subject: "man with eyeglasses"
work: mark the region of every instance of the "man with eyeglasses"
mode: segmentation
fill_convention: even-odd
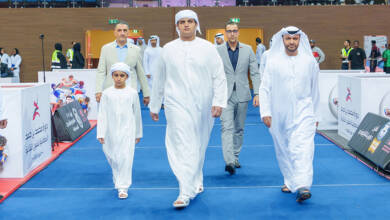
[[[228,87],[228,105],[222,112],[221,118],[222,128],[222,138],[223,156],[226,164],[225,169],[230,175],[235,174],[235,169],[240,168],[239,157],[243,142],[244,127],[248,105],[248,103],[252,98],[249,86],[248,71],[249,69],[255,95],[253,99],[253,105],[258,107],[258,90],[260,82],[260,77],[256,57],[251,47],[238,41],[239,31],[239,25],[234,22],[228,22],[225,27],[225,30],[228,41],[224,44],[217,47],[218,52],[223,61]]]

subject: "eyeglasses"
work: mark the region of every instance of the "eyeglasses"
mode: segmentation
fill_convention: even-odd
[[[238,33],[238,32],[237,28],[236,30],[226,30],[226,33],[230,34],[233,33]]]
[[[126,74],[120,74],[114,73],[113,75],[114,77],[118,77],[125,78]]]

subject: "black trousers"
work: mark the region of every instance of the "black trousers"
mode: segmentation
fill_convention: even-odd
[[[375,72],[375,70],[377,66],[377,60],[373,60],[371,61],[370,62],[370,72]]]
[[[385,73],[390,73],[390,67],[386,67],[385,65],[384,70]]]
[[[341,68],[343,70],[348,70],[349,66],[349,64],[347,63],[342,63]]]

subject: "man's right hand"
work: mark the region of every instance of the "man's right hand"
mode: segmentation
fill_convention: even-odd
[[[97,93],[95,94],[96,102],[98,102],[99,104],[102,94],[100,91],[99,93]]]
[[[272,123],[272,117],[268,116],[264,117],[263,116],[262,120],[267,127],[270,128]]]
[[[150,115],[153,121],[158,121],[159,119],[159,115],[155,113],[150,112]]]
[[[105,144],[105,142],[104,138],[98,138],[98,140],[101,144]]]
[[[2,129],[6,128],[8,123],[7,119],[3,119],[5,120],[1,120],[0,123],[0,129]]]

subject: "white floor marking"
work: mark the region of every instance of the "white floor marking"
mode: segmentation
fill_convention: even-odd
[[[20,190],[31,191],[103,191],[114,190],[114,187],[73,187],[57,188],[33,187],[35,188],[27,187],[18,189]],[[312,188],[316,188],[329,187],[333,188],[340,187],[367,187],[390,186],[390,183],[374,183],[372,184],[324,184],[312,185]],[[205,187],[206,190],[210,190],[231,189],[255,189],[276,188],[280,188],[280,185],[255,185],[253,186],[238,186],[216,187],[210,186],[212,187]],[[178,190],[178,187],[130,187],[129,190]]]

